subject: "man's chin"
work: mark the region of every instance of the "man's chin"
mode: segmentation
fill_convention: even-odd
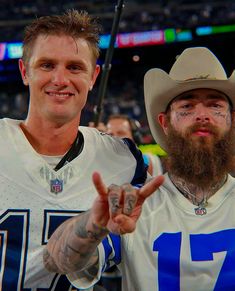
[[[192,135],[190,138],[190,139],[194,146],[198,146],[200,147],[205,146],[207,148],[213,145],[215,141],[215,139],[213,135],[202,136],[196,135]]]

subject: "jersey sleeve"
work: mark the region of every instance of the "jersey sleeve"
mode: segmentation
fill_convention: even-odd
[[[134,142],[128,138],[123,138],[124,143],[126,143],[129,148],[129,149],[135,158],[136,160],[136,168],[134,176],[131,182],[132,185],[139,188],[145,183],[147,176],[147,170],[148,166],[144,161],[144,159],[141,151],[139,150]]]
[[[87,270],[80,272],[75,272],[66,276],[72,284],[72,285],[78,288],[86,289],[86,291],[91,290],[92,286],[93,286],[98,282],[101,277],[102,273],[114,265],[118,265],[121,261],[121,235],[109,234],[102,242],[98,247],[99,256],[99,260],[97,264],[92,270],[92,274]]]

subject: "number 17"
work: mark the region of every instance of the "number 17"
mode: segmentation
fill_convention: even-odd
[[[191,234],[189,238],[191,253],[191,257],[192,261],[213,261],[213,253],[222,252],[226,251],[227,253],[215,284],[214,291],[223,290],[229,291],[230,290],[235,290],[235,229],[230,229],[208,234]],[[177,233],[164,233],[155,240],[153,244],[153,251],[158,251],[158,277],[159,291],[167,291],[169,290],[180,291],[180,250],[181,248],[182,232]]]

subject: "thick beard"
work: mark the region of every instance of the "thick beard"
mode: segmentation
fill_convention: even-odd
[[[169,128],[169,133],[167,137],[167,149],[169,158],[168,161],[168,169],[170,173],[185,180],[185,182],[196,185],[202,189],[205,189],[218,183],[232,168],[232,158],[234,154],[235,143],[234,145],[235,136],[233,127],[220,138],[217,129],[213,126],[207,124],[207,128],[213,135],[209,141],[207,137],[198,137],[196,140],[191,138],[193,132],[202,125],[197,124],[188,129],[184,136],[179,133],[171,126]]]

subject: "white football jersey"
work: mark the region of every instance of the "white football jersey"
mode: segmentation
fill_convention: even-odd
[[[99,247],[100,263],[98,275],[99,277],[102,269],[114,263],[118,264],[122,274],[122,291],[210,291],[214,290],[227,291],[235,290],[235,179],[230,176],[222,188],[209,199],[207,207],[200,209],[187,200],[176,188],[170,180],[167,174],[165,174],[165,182],[159,189],[145,201],[141,216],[133,233],[120,236],[109,235]],[[87,286],[85,279],[78,282],[75,275],[70,278],[76,285]]]
[[[139,183],[143,182],[146,173],[143,169],[143,160],[139,151],[135,151],[133,144],[131,153],[128,144],[122,140],[101,133],[95,129],[84,127],[79,128],[84,138],[84,146],[82,152],[72,161],[55,172],[45,159],[32,148],[19,126],[19,121],[4,118],[0,123],[0,235],[0,291],[67,291],[71,290],[71,285],[65,276],[47,272],[43,265],[42,251],[44,247],[54,230],[66,219],[90,208],[97,194],[91,178],[94,171],[100,172],[104,181],[108,186],[112,183],[121,184],[132,181]]]

